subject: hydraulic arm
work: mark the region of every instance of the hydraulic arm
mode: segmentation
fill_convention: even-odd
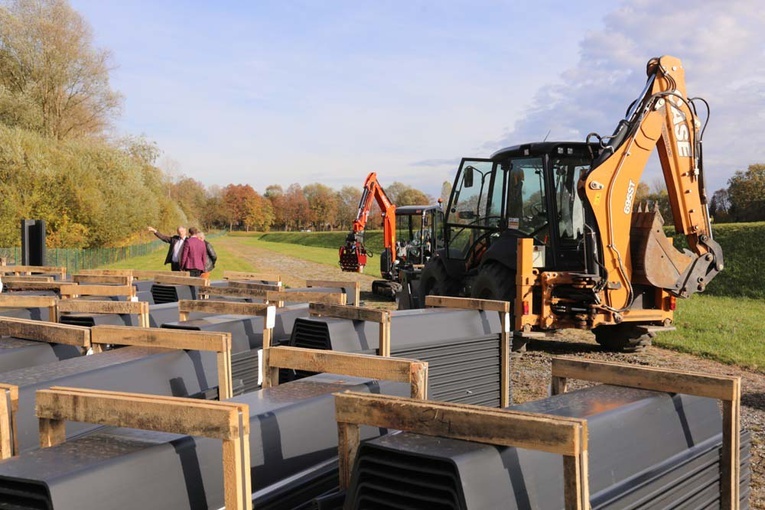
[[[693,99],[687,97],[681,60],[668,56],[651,59],[647,64],[648,83],[610,138],[600,138],[602,151],[579,184],[580,195],[585,197],[597,231],[596,242],[588,247],[591,253],[588,271],[600,275],[599,289],[604,295],[603,308],[615,314],[629,309],[634,299],[633,283],[645,283],[682,297],[701,291],[723,267],[722,250],[713,239],[703,181],[702,139],[703,130]],[[676,229],[686,237],[690,251],[679,252],[662,232],[663,220],[657,209],[652,211],[639,209],[634,213],[637,188],[650,154],[655,147],[658,151]]]

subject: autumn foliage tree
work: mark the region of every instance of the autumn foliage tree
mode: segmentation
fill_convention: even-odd
[[[121,95],[111,89],[109,81],[110,55],[108,51],[97,49],[93,46],[92,30],[87,22],[64,0],[9,0],[0,5],[0,121],[9,126],[19,126],[59,139],[104,133],[123,104]]]
[[[765,164],[751,164],[746,171],[738,171],[728,181],[727,199],[729,203],[728,212],[735,221],[743,222],[752,221],[765,221]]]

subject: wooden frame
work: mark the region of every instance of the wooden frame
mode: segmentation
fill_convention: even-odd
[[[157,284],[172,285],[182,285],[198,287],[205,287],[210,285],[209,278],[205,278],[188,276],[162,275],[158,275],[154,277],[154,282]]]
[[[357,454],[360,441],[359,425],[369,425],[432,436],[452,438],[487,444],[532,449],[563,456],[565,509],[583,510],[589,507],[588,458],[587,420],[523,412],[494,409],[481,406],[416,400],[400,397],[351,392],[335,393],[336,419],[338,423],[340,485],[341,489],[349,489],[351,470]]]
[[[148,302],[132,301],[104,301],[77,299],[63,299],[58,302],[58,316],[56,322],[60,321],[61,313],[85,313],[108,314],[127,314],[139,316],[139,327],[146,328],[150,327],[150,323],[149,306]]]
[[[132,298],[136,297],[136,288],[131,285],[110,285],[100,284],[89,285],[70,284],[68,285],[62,285],[59,290],[60,295],[62,299],[70,299],[82,296],[110,297],[119,296],[123,296],[128,298]]]
[[[134,279],[149,280],[154,280],[156,277],[173,276],[190,277],[190,272],[186,271],[177,271],[155,270],[132,270],[132,274]]]
[[[123,326],[98,325],[91,328],[91,342],[95,351],[97,346],[101,344],[109,344],[139,346],[189,350],[212,351],[217,353],[217,361],[219,385],[219,399],[224,400],[233,397],[233,388],[231,358],[231,352],[232,346],[231,333],[225,332],[211,332],[178,330],[158,328],[138,328]]]
[[[21,275],[44,274],[48,274],[55,275],[62,279],[66,278],[66,267],[48,266],[16,265],[12,265],[10,266],[0,266],[0,275],[10,274]]]
[[[716,399],[723,401],[723,442],[721,464],[721,507],[725,509],[739,509],[740,449],[740,420],[741,378],[737,376],[712,376],[670,369],[640,367],[622,363],[586,361],[568,358],[553,358],[552,363],[552,395],[566,393],[568,378],[663,392],[680,393]]]
[[[128,276],[133,277],[133,269],[82,269],[77,273],[80,275],[108,276]]]
[[[330,373],[356,377],[364,377],[410,383],[411,398],[425,400],[427,396],[428,364],[422,361],[402,358],[384,358],[379,356],[283,346],[268,348],[268,356],[264,357],[265,376],[263,384],[263,388],[279,385],[279,368],[284,368],[321,373]]]
[[[223,271],[223,279],[228,280],[252,280],[264,282],[274,282],[281,287],[282,283],[281,276],[277,274],[231,271]]]
[[[57,315],[57,304],[59,300],[55,297],[49,296],[19,295],[13,294],[0,294],[0,308],[48,308],[49,312],[49,316],[48,320],[55,323]]]
[[[307,288],[316,287],[337,287],[344,288],[349,287],[353,289],[354,295],[354,305],[358,307],[360,303],[360,283],[353,281],[318,280],[306,280],[305,284]]]
[[[8,384],[0,383],[0,459],[6,459],[18,454],[18,441],[16,416],[18,411],[19,397],[19,391],[18,386]]]
[[[225,508],[243,510],[252,508],[252,494],[249,437],[250,432],[249,405],[240,403],[207,401],[197,399],[61,387],[53,387],[46,390],[38,390],[36,394],[36,414],[39,419],[40,444],[42,448],[53,446],[65,442],[65,421],[78,421],[113,426],[207,437],[223,440],[223,463]]]
[[[21,280],[5,282],[5,280],[3,280],[5,288],[12,291],[20,291],[31,290],[33,291],[48,290],[59,292],[62,287],[77,285],[66,281],[57,281],[47,282],[39,281]]]
[[[0,335],[29,340],[76,346],[86,352],[91,346],[91,329],[87,327],[25,319],[6,317],[0,317]]]
[[[188,320],[188,314],[193,312],[211,314],[228,315],[240,315],[263,316],[267,314],[268,305],[264,303],[252,303],[228,301],[200,300],[181,300],[178,302],[179,314],[179,318],[182,322]]]
[[[276,306],[280,308],[283,307],[285,302],[322,303],[340,305],[346,305],[347,297],[345,293],[341,292],[321,292],[299,291],[292,292],[284,291],[266,291],[266,303],[276,303]]]
[[[227,286],[229,287],[219,287],[205,286],[199,288],[197,294],[199,299],[209,299],[212,297],[222,297],[248,299],[257,299],[265,301],[267,290],[263,290],[256,288],[242,288]]]
[[[379,324],[379,340],[378,355],[385,357],[390,357],[391,353],[391,315],[390,311],[366,308],[345,306],[320,303],[309,303],[309,313],[313,316],[324,316],[336,318],[374,322]]]
[[[512,341],[510,318],[510,303],[506,301],[436,296],[426,296],[425,307],[442,307],[490,311],[495,311],[499,313],[501,326],[500,341],[500,355],[501,359],[500,378],[500,407],[505,408],[511,404],[510,393],[510,365],[511,339]]]
[[[101,275],[99,274],[83,274],[79,273],[72,276],[72,282],[80,284],[101,284],[126,285],[131,285],[133,279],[132,275],[106,274]]]
[[[49,283],[54,281],[54,277],[45,275],[33,275],[29,276],[23,275],[25,276],[2,276],[2,281],[4,284],[13,283],[40,282],[45,282]]]

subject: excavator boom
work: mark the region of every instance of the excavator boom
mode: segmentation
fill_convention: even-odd
[[[340,248],[339,256],[341,269],[347,272],[363,272],[368,253],[364,245],[364,232],[372,204],[376,201],[381,210],[384,224],[384,247],[391,255],[395,253],[396,237],[396,223],[395,214],[396,206],[391,202],[378,180],[375,172],[371,172],[366,178],[356,216],[351,231],[346,239],[346,244]]]
[[[579,184],[580,194],[585,196],[597,227],[599,244],[596,248],[599,262],[592,270],[600,274],[606,297],[603,308],[619,314],[629,309],[634,299],[633,283],[646,283],[683,297],[702,290],[723,266],[721,249],[713,240],[703,179],[701,135],[703,131],[693,100],[687,97],[682,63],[674,57],[666,56],[649,60],[647,67],[648,80],[643,92],[634,103],[611,137],[601,139],[602,151]],[[636,209],[635,196],[644,168],[655,147],[658,152],[676,228],[686,237],[690,251],[685,253],[678,252],[663,232],[663,220],[658,210]]]

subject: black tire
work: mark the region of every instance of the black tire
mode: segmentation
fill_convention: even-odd
[[[504,266],[494,263],[484,265],[481,269],[479,273],[473,282],[471,292],[471,297],[481,299],[499,300],[513,302],[516,294],[515,284],[516,274],[512,271]]]
[[[606,350],[614,352],[633,353],[643,351],[652,344],[652,339],[655,337],[655,333],[649,332],[643,327],[633,324],[622,324],[606,326],[598,326],[593,331],[596,341]]]
[[[460,282],[451,280],[445,268],[441,262],[434,260],[426,264],[422,271],[418,290],[419,306],[424,308],[426,296],[431,295],[457,296],[460,289]]]

